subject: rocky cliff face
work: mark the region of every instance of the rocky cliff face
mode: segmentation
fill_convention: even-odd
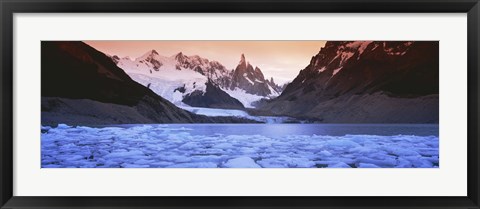
[[[300,72],[296,78],[288,85],[279,97],[263,105],[263,109],[271,111],[275,114],[307,117],[326,122],[412,122],[425,123],[438,122],[439,59],[439,47],[438,42],[422,41],[413,42],[393,41],[333,41],[326,44],[311,60],[308,66]],[[349,115],[344,117],[339,115]]]

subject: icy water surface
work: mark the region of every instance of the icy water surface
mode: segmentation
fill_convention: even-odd
[[[380,125],[370,124],[161,124],[157,125],[117,125],[109,127],[71,127],[63,124],[56,128],[42,127],[42,168],[68,168],[72,167],[91,168],[128,168],[132,167],[151,168],[293,168],[410,168],[434,168],[439,166],[438,150],[439,146],[438,125],[384,124]]]

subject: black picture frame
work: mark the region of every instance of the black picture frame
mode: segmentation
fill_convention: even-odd
[[[228,1],[216,0],[109,0],[0,0],[1,16],[1,50],[0,63],[2,67],[0,75],[1,121],[0,131],[1,135],[0,152],[0,202],[1,208],[479,208],[479,157],[478,128],[479,108],[478,104],[479,84],[479,20],[480,6],[478,0],[338,0],[232,0]],[[291,13],[468,13],[468,180],[468,195],[464,197],[305,197],[29,197],[13,196],[13,113],[13,50],[13,14],[18,13],[158,13],[200,13],[204,12],[221,13],[257,13],[261,12],[272,13],[286,12]]]

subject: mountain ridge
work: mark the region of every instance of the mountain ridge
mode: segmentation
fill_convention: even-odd
[[[201,98],[200,92],[204,94],[207,93],[206,84],[210,82],[219,88],[217,96],[224,97],[218,101],[227,101],[221,106],[234,109],[241,109],[245,107],[251,107],[252,99],[260,100],[262,98],[272,98],[278,95],[283,88],[275,83],[273,79],[265,79],[263,74],[258,66],[254,69],[246,60],[242,53],[239,66],[245,65],[245,67],[238,67],[232,70],[228,70],[224,65],[217,61],[204,58],[197,55],[188,56],[180,52],[168,57],[159,54],[156,50],[153,49],[148,51],[141,56],[133,60],[129,58],[120,58],[115,55],[111,56],[113,61],[136,81],[150,88],[155,92],[178,106],[189,105],[186,101],[190,101],[190,105],[198,104],[202,103],[203,108],[205,104],[199,101]],[[197,102],[192,103],[191,96],[194,91]],[[184,88],[184,92],[180,93],[174,89]],[[207,107],[217,106],[220,104],[208,104]],[[241,101],[242,106],[239,106],[235,100]],[[222,90],[226,94],[221,93]]]
[[[285,115],[310,119],[323,122],[372,122],[379,123],[383,122],[402,123],[433,123],[438,122],[439,54],[438,42],[382,41],[329,41],[311,60],[310,62],[285,89],[277,98],[262,103],[261,110],[268,111],[275,115]],[[427,112],[421,117],[417,117],[418,109]],[[358,104],[363,104],[370,107],[363,108]],[[350,119],[344,117],[339,115],[349,115]],[[375,111],[384,112],[376,115]]]

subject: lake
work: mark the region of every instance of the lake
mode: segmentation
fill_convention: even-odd
[[[135,125],[118,125],[95,127],[60,125],[56,128],[42,127],[41,143],[42,155],[42,168],[439,168],[439,129],[437,124],[145,124]]]
[[[192,130],[188,131],[193,135],[211,135],[215,134],[238,135],[261,135],[271,137],[279,137],[287,135],[323,135],[340,136],[348,134],[353,135],[359,134],[366,135],[381,135],[385,136],[394,135],[405,135],[428,136],[433,135],[438,137],[439,131],[438,124],[170,124],[167,126],[174,128],[187,128]],[[133,127],[139,125],[118,125],[115,127]]]

